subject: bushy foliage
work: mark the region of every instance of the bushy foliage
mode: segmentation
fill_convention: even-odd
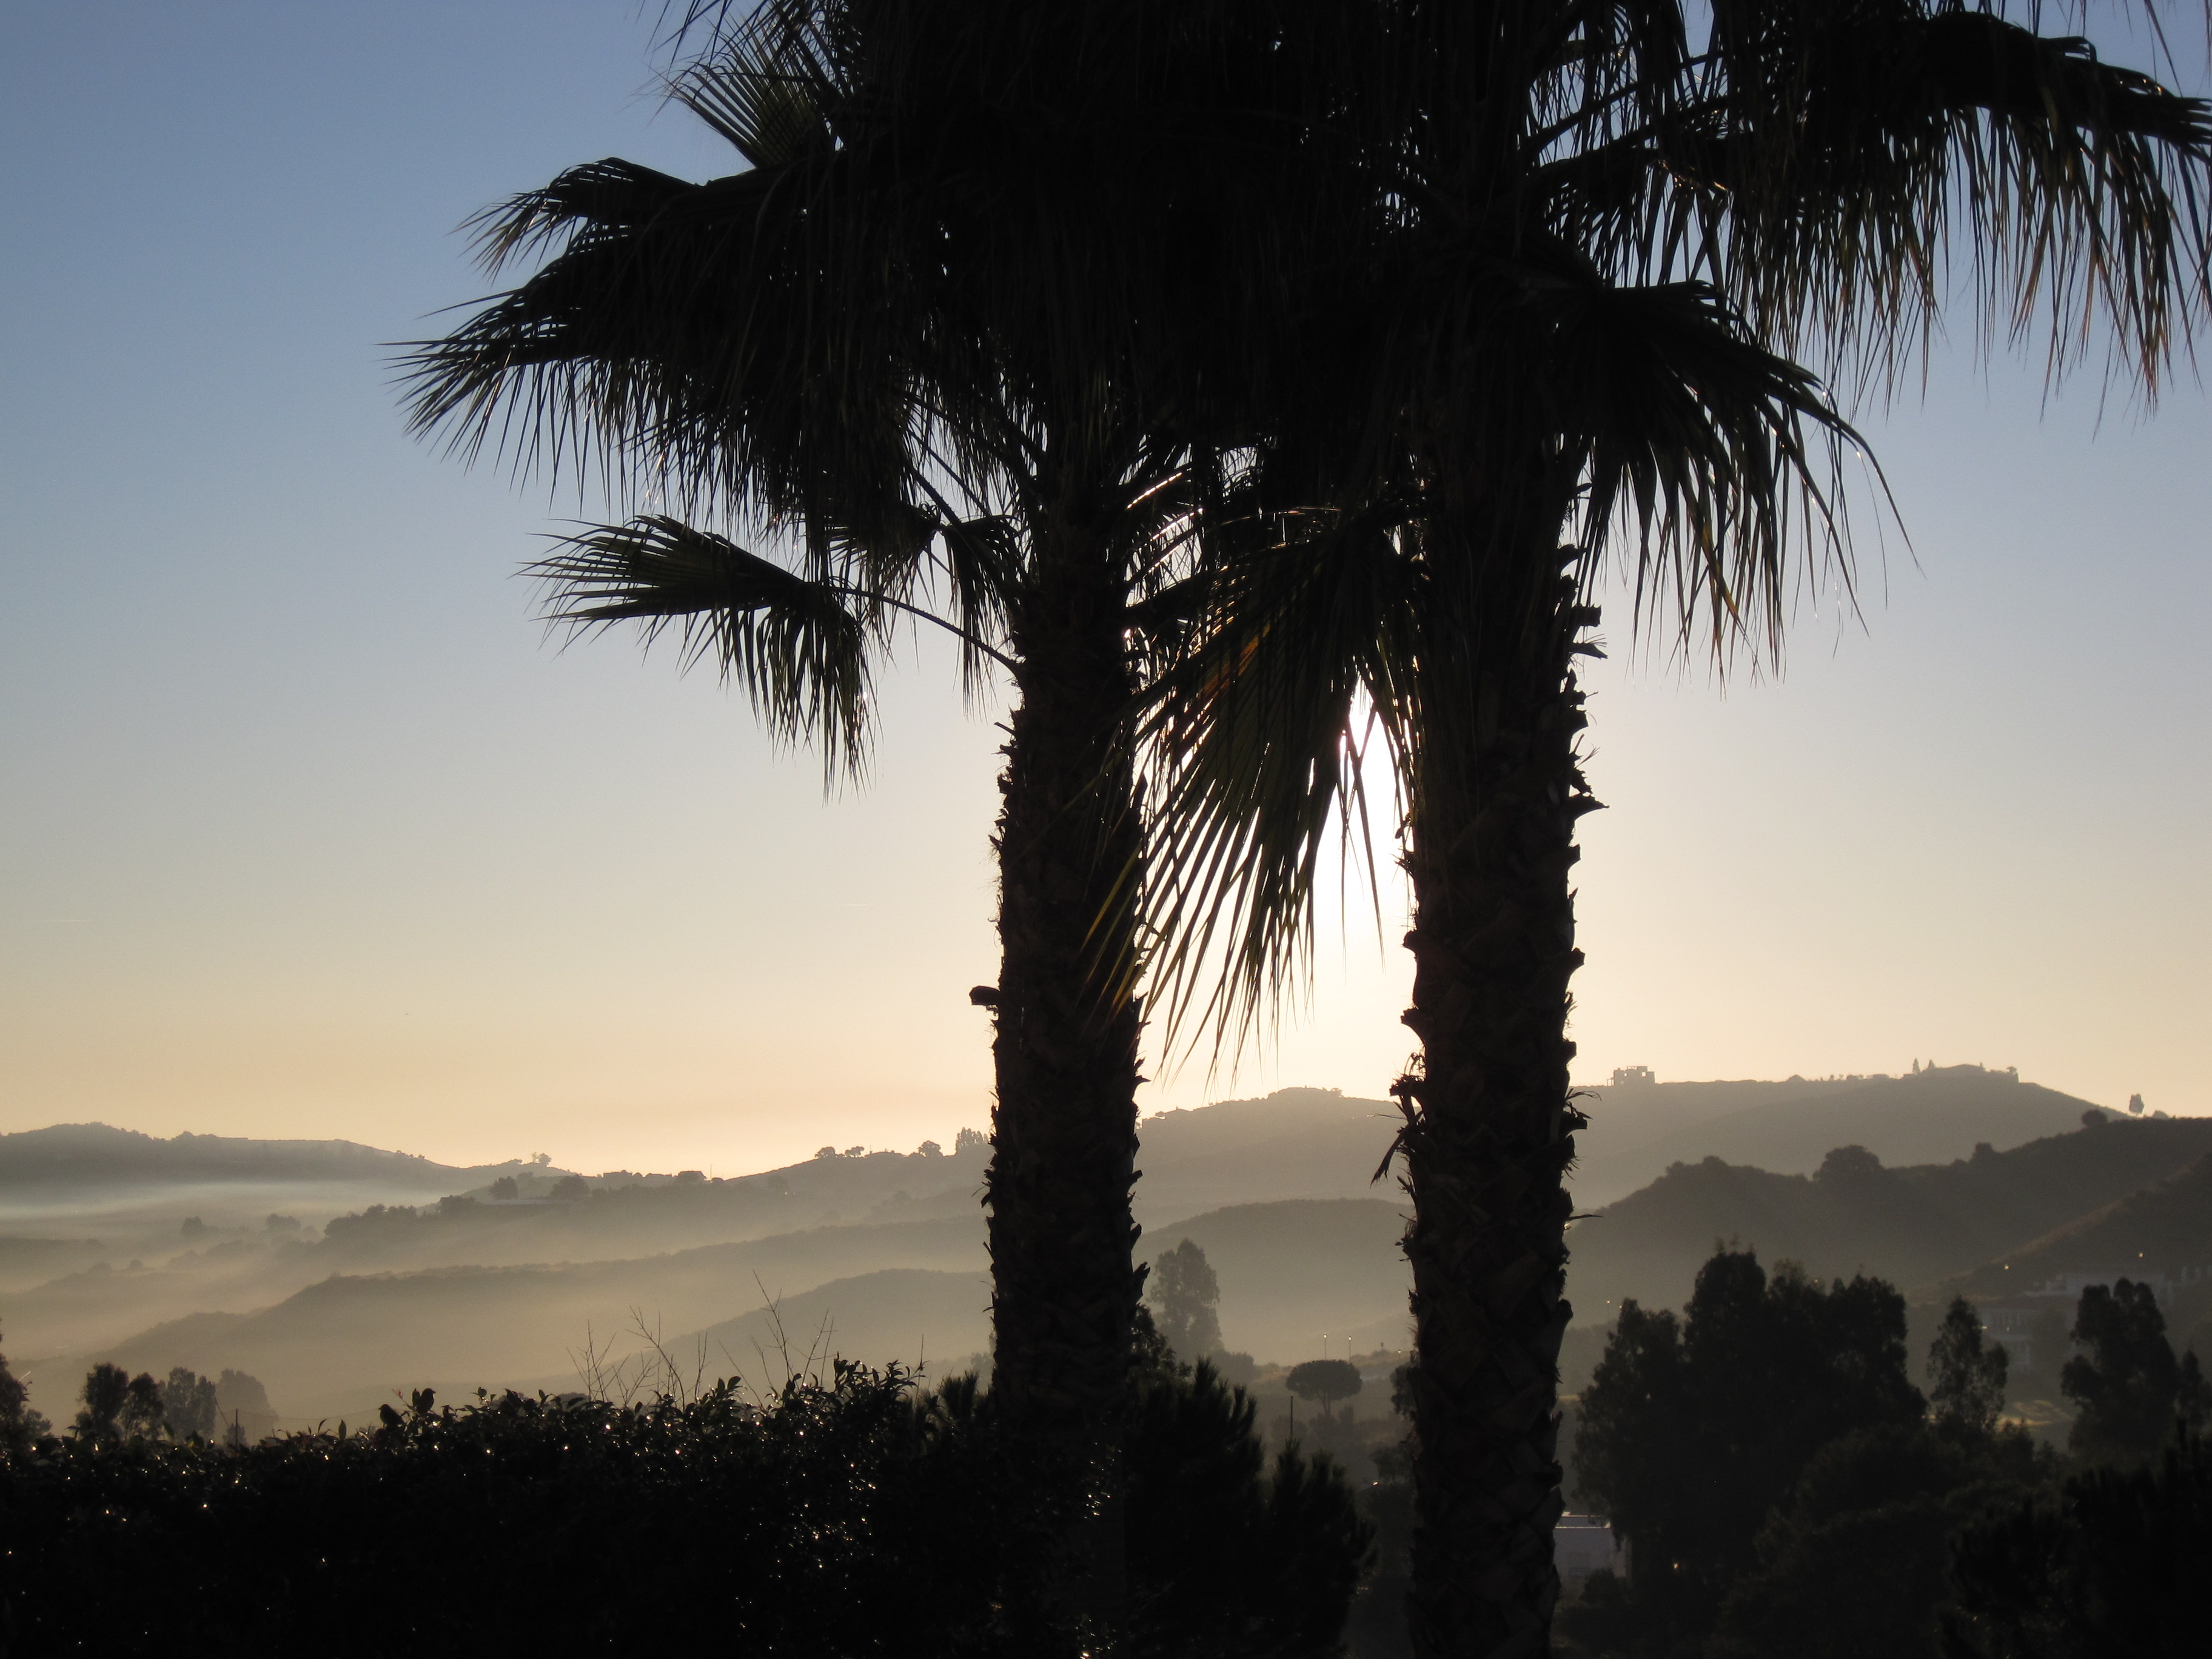
[[[1286,1380],[1287,1389],[1295,1395],[1320,1403],[1324,1408],[1336,1401],[1353,1397],[1362,1391],[1363,1380],[1356,1366],[1347,1360],[1321,1359],[1304,1362],[1292,1368]]]
[[[422,1394],[366,1431],[306,1433],[241,1449],[88,1436],[47,1445],[0,1473],[0,1619],[10,1655],[219,1652],[422,1656],[610,1651],[664,1640],[708,1641],[765,1655],[988,1655],[1030,1652],[1018,1593],[1039,1564],[1024,1557],[1053,1531],[1012,1511],[1018,1492],[973,1377],[919,1395],[910,1377],[839,1365],[830,1382],[793,1387],[759,1407],[722,1384],[695,1401],[625,1407],[580,1398],[489,1397],[454,1410]],[[1243,1392],[1173,1365],[1146,1372],[1132,1391],[1127,1510],[1136,1654],[1323,1659],[1334,1651],[1367,1539],[1341,1477],[1324,1461],[1285,1456],[1267,1471]]]
[[[638,1407],[506,1396],[453,1411],[423,1396],[368,1433],[301,1435],[234,1452],[170,1444],[66,1443],[8,1475],[9,1613],[15,1652],[291,1651],[356,1654],[599,1650],[653,1638],[733,1638],[763,1653],[887,1651],[895,1625],[957,1636],[988,1616],[988,1552],[944,1516],[969,1510],[953,1467],[915,1455],[903,1379],[843,1370],[829,1387],[798,1389],[760,1413],[725,1387],[691,1404]]]
[[[2130,1468],[2094,1468],[2069,1479],[2056,1498],[2021,1501],[2008,1513],[1967,1528],[1960,1538],[1952,1566],[1952,1606],[1945,1613],[1942,1647],[1949,1659],[2179,1659],[2204,1652],[2212,1618],[2212,1450],[2203,1437],[2178,1432],[2154,1464]]]
[[[1730,1585],[1757,1566],[1756,1543],[1771,1510],[1786,1498],[1822,1446],[1860,1429],[1917,1425],[1925,1404],[1906,1377],[1904,1299],[1887,1283],[1862,1277],[1823,1286],[1786,1263],[1769,1277],[1751,1252],[1723,1248],[1702,1268],[1683,1319],[1626,1303],[1604,1358],[1581,1400],[1576,1451],[1579,1489],[1631,1542],[1642,1620],[1656,1637],[1708,1628]]]
[[[1597,1573],[1563,1607],[1558,1626],[1573,1654],[1754,1659],[1786,1653],[1798,1659],[1935,1659],[1951,1595],[1949,1562],[1958,1537],[2053,1488],[2058,1458],[2019,1428],[2000,1425],[2007,1364],[1970,1304],[1954,1299],[1929,1352],[1933,1412],[1905,1382],[1903,1301],[1885,1284],[1863,1279],[1823,1288],[1786,1268],[1767,1279],[1747,1255],[1723,1249],[1707,1263],[1684,1322],[1628,1308],[1582,1405],[1576,1455],[1583,1492],[1610,1510],[1632,1543],[1633,1577]]]
[[[1127,1509],[1133,1610],[1131,1636],[1135,1650],[1164,1659],[1237,1655],[1323,1659],[1338,1652],[1346,1613],[1373,1539],[1341,1473],[1325,1454],[1309,1457],[1287,1446],[1268,1464],[1255,1426],[1255,1407],[1242,1389],[1231,1389],[1202,1360],[1186,1375],[1154,1376],[1139,1383],[1129,1421]]]
[[[1773,1512],[1756,1543],[1756,1566],[1730,1589],[1705,1650],[1708,1659],[1757,1659],[1784,1652],[1805,1659],[1854,1659],[1879,1653],[1887,1659],[1935,1659],[1938,1608],[1944,1601],[1950,1540],[1963,1524],[2031,1494],[2048,1473],[2048,1461],[2024,1431],[1994,1432],[1940,1419],[1935,1425],[1889,1425],[1858,1431],[1826,1447],[1809,1462],[1789,1499]]]

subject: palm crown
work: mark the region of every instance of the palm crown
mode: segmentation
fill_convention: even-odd
[[[1325,311],[1334,338],[1304,337],[1302,387],[1249,375],[1280,413],[1262,463],[1262,495],[1304,507],[1230,552],[1190,661],[1156,721],[1166,760],[1155,896],[1178,1006],[1237,1030],[1301,965],[1322,848],[1363,784],[1354,714],[1366,705],[1390,748],[1413,912],[1415,1061],[1399,1081],[1416,1320],[1413,1640],[1422,1655],[1540,1651],[1557,1586],[1548,1534],[1558,1507],[1553,1379],[1561,1331],[1572,1131],[1568,1039],[1575,821],[1593,806],[1577,759],[1583,716],[1574,671],[1601,559],[1623,555],[1637,614],[1688,639],[1776,651],[1793,582],[1825,569],[1850,582],[1844,466],[1861,447],[1820,376],[1888,383],[1937,325],[1957,259],[1982,325],[2028,338],[2041,316],[2054,371],[2075,362],[2102,319],[2118,367],[2148,386],[2204,294],[2206,111],[2071,40],[2044,40],[1990,8],[1893,0],[1719,0],[1700,52],[1675,3],[1510,3],[1376,7],[1372,52],[1346,71],[1376,96],[1329,99],[1316,116],[1357,134],[1313,153],[1366,171],[1365,210],[1337,229],[1364,293]],[[1310,268],[1341,285],[1343,261]]]

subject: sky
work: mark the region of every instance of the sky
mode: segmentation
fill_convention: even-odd
[[[1002,705],[965,708],[945,653],[921,641],[881,683],[882,741],[866,787],[825,790],[818,761],[764,740],[740,696],[628,637],[549,639],[517,567],[591,501],[447,459],[402,430],[391,343],[429,336],[485,287],[455,228],[475,209],[611,154],[695,178],[734,170],[728,150],[655,92],[653,15],[621,0],[380,0],[375,4],[10,0],[0,5],[0,1132],[91,1119],[150,1133],[345,1138],[464,1163],[545,1152],[567,1168],[757,1170],[835,1144],[904,1148],[988,1121],[990,1033],[966,989],[995,976],[988,843]],[[1906,398],[1860,412],[1905,532],[1861,515],[1860,611],[1804,595],[1781,673],[1729,679],[1635,645],[1618,592],[1591,676],[1590,779],[1608,809],[1584,821],[1577,1079],[1650,1064],[1663,1080],[1904,1071],[1913,1060],[1981,1061],[2106,1104],[2209,1113],[2211,691],[2203,671],[2212,405],[2185,368],[2152,415],[2088,373],[2048,398],[2039,366],[1944,346]],[[1311,994],[1270,1042],[1223,1064],[1152,1065],[1146,1112],[1304,1084],[1377,1097],[1406,1060],[1403,890],[1385,885],[1382,918],[1326,928]]]

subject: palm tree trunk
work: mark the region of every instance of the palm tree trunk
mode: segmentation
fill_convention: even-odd
[[[1571,654],[1581,623],[1592,620],[1553,560],[1540,558],[1509,592],[1491,592],[1445,649],[1430,652],[1420,670],[1424,757],[1416,763],[1407,855],[1416,923],[1406,943],[1417,959],[1413,1004],[1403,1018],[1422,1042],[1415,1068],[1394,1087],[1407,1117],[1402,1140],[1414,1213],[1403,1243],[1413,1269],[1417,1360],[1413,1371],[1416,1506],[1408,1613],[1413,1652],[1423,1659],[1546,1654],[1558,1583],[1552,1549],[1561,1474],[1556,1457],[1556,1360],[1571,1310],[1563,1295],[1569,1201],[1562,1184],[1580,1117],[1569,1101],[1568,981],[1577,965],[1570,881],[1576,820],[1593,807],[1576,756],[1584,718]]]
[[[1042,1587],[1048,1616],[1110,1644],[1125,1599],[1119,1453],[1123,1395],[1139,1285],[1129,1200],[1133,1181],[1140,1008],[1129,986],[1140,836],[1125,726],[1133,689],[1125,641],[1127,592],[1104,537],[1061,524],[1039,527],[1036,572],[1010,616],[1020,703],[1011,720],[998,830],[1002,965],[996,996],[994,1138],[987,1184],[996,1343],[993,1392],[1023,1480],[1044,1501],[1064,1553]]]

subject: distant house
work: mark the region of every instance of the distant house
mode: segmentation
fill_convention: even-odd
[[[1654,1069],[1646,1065],[1615,1068],[1612,1073],[1611,1086],[1618,1088],[1656,1085],[1657,1079]]]
[[[1976,1074],[2002,1081],[2016,1083],[2020,1080],[2016,1065],[1995,1069],[1976,1062],[1958,1063],[1948,1066],[1940,1066],[1932,1059],[1923,1065],[1915,1058],[1909,1077],[1933,1078],[1939,1073],[1960,1074]]]
[[[1554,1530],[1555,1566],[1565,1583],[1576,1584],[1602,1567],[1624,1578],[1629,1575],[1628,1549],[1604,1517],[1589,1515],[1568,1514],[1561,1516]]]

